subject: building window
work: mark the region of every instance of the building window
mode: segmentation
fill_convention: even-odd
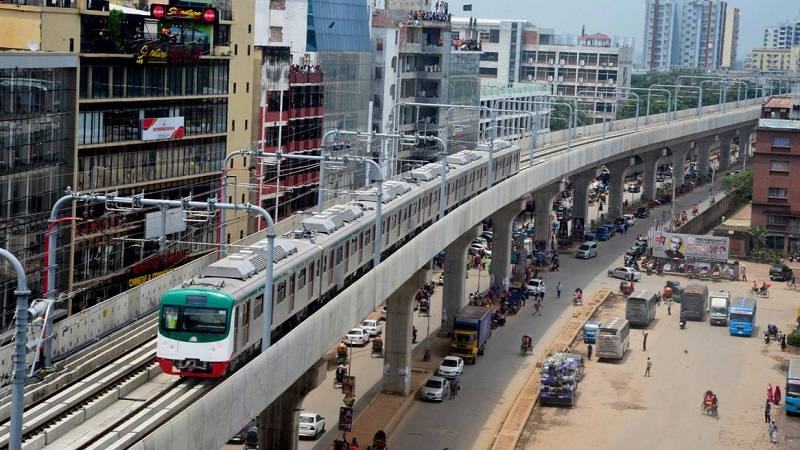
[[[788,221],[787,222],[787,217],[783,216],[771,215],[767,215],[767,225],[774,225],[783,226],[787,225]]]
[[[375,67],[375,79],[381,80],[383,77],[382,73],[383,69],[382,67]]]
[[[773,198],[784,198],[784,200],[787,196],[787,192],[788,192],[787,188],[778,188],[770,187],[768,191],[768,197]]]
[[[775,147],[790,147],[791,145],[791,138],[787,136],[773,136],[772,139],[772,146]]]
[[[479,72],[481,76],[489,76],[496,77],[497,75],[497,68],[490,68],[480,67]]]
[[[790,168],[790,164],[789,161],[780,161],[772,160],[770,164],[770,171],[783,172],[789,172]]]
[[[500,39],[500,31],[498,30],[490,30],[489,35],[489,42],[492,43],[499,43]]]
[[[270,32],[270,36],[269,41],[272,42],[282,42],[283,40],[282,31],[282,27],[278,27],[272,26],[270,27],[269,28]]]
[[[376,41],[376,51],[383,51],[384,45],[384,39],[382,38],[377,38]]]

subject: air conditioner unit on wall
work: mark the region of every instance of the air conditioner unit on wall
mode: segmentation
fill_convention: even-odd
[[[548,76],[547,79],[549,81],[553,81],[553,76],[551,75],[552,76]]]
[[[580,60],[579,64],[580,66],[584,66],[585,64],[585,60]]]
[[[534,63],[534,59],[532,58],[528,58],[528,62],[529,64],[533,64]]]
[[[564,77],[563,76],[559,76],[558,79],[559,82],[563,82],[564,81]]]
[[[532,81],[533,77],[533,76],[529,74],[528,76],[527,74],[527,79],[528,81]]]
[[[584,78],[583,77],[579,77],[578,80],[579,83],[583,83],[584,82]]]
[[[563,91],[558,91],[558,95],[557,93],[558,96],[562,96],[564,95]]]
[[[548,62],[548,63],[552,65],[553,63],[554,65],[554,61],[553,59],[549,59]]]
[[[563,59],[560,60],[560,65],[564,65],[565,64],[565,60]]]
[[[613,62],[609,62],[608,65],[609,67],[613,67],[614,65],[614,63]]]

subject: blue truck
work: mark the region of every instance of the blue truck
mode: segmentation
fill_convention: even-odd
[[[476,363],[477,355],[484,355],[486,343],[491,334],[491,310],[487,308],[478,306],[466,305],[457,314],[454,320],[450,351],[451,355],[460,357],[471,362],[472,364]]]
[[[573,406],[576,400],[575,396],[578,384],[584,374],[584,364],[583,355],[559,352],[546,359],[541,366],[541,372],[539,402],[543,405],[556,405]]]
[[[598,322],[588,321],[584,324],[583,331],[583,339],[584,343],[590,344],[596,344],[596,338],[597,332],[602,323]]]

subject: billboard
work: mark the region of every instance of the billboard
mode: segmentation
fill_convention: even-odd
[[[678,259],[692,261],[727,261],[729,248],[729,238],[712,236],[669,233],[661,231],[655,231],[652,246],[653,256],[659,258]]]
[[[166,139],[178,139],[184,137],[184,117],[180,116],[176,117],[156,118],[148,118],[142,119],[141,128],[141,140],[145,141],[149,140]]]

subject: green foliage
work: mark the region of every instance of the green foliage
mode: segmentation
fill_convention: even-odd
[[[787,335],[787,345],[798,347],[800,347],[800,316],[797,320],[798,325],[796,326],[794,330]]]
[[[759,225],[755,227],[748,230],[747,233],[751,239],[754,246],[755,250],[759,250],[766,246],[766,242],[767,234],[768,234],[767,229],[763,225]]]
[[[734,208],[745,204],[752,200],[753,184],[753,171],[745,171],[741,173],[724,176],[721,184],[722,190],[726,192],[727,195],[731,197],[732,204],[730,205]]]
[[[108,25],[109,33],[113,41],[117,51],[121,52],[124,48],[122,42],[122,22],[124,17],[124,13],[119,10],[109,10]]]
[[[567,129],[570,123],[570,110],[566,106],[560,105],[553,105],[554,107],[551,114],[551,120],[550,127],[552,131],[557,131]],[[586,112],[578,109],[577,126],[582,126],[592,124],[592,120]]]

